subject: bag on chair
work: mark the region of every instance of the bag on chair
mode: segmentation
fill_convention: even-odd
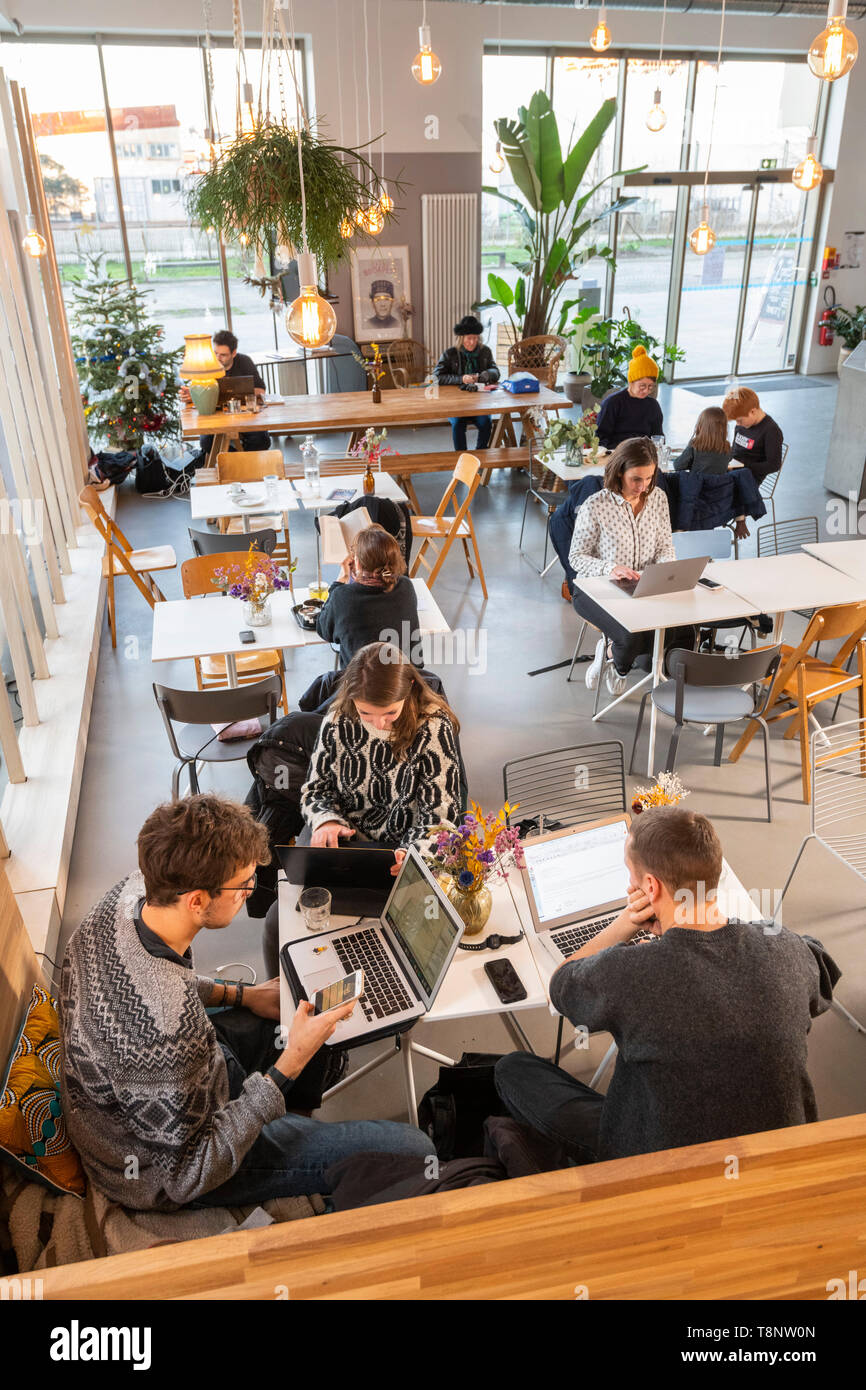
[[[152,445],[145,445],[137,457],[135,484],[137,492],[141,495],[158,498],[183,497],[188,494],[196,469],[196,460],[177,468],[166,462]]]
[[[491,1116],[504,1116],[509,1113],[494,1087],[493,1072],[500,1055],[464,1053],[457,1064],[440,1068],[438,1081],[422,1098],[418,1108],[419,1125],[432,1139],[440,1159],[479,1157],[484,1154],[484,1122]]]

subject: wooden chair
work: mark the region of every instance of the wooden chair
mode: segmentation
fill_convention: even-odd
[[[151,607],[158,601],[164,601],[165,597],[153,577],[153,573],[177,568],[175,549],[168,545],[155,546],[136,550],[104,508],[97,490],[93,485],[87,485],[79,493],[79,503],[85,510],[90,520],[105,542],[105,552],[102,562],[102,573],[107,582],[107,606],[112,645],[116,649],[116,613],[114,583],[116,577],[122,574],[128,575]]]
[[[557,335],[539,335],[519,340],[508,349],[508,376],[522,370],[536,377],[542,385],[555,389],[559,365],[564,356],[567,344],[563,338]]]
[[[234,451],[219,453],[217,461],[218,480],[220,484],[262,481],[266,476],[275,475],[281,479],[285,477],[285,465],[282,452],[278,449],[251,451]],[[250,517],[250,529],[254,531],[264,529],[284,530],[284,541],[275,548],[274,557],[279,563],[291,564],[291,552],[288,526],[282,528],[282,517],[278,515],[257,515]],[[229,518],[221,523],[222,533],[230,535],[244,533],[243,518]]]
[[[217,594],[216,573],[232,562],[231,555],[213,554],[194,557],[183,562],[181,566],[181,577],[184,597],[188,599]],[[289,713],[286,690],[284,658],[281,650],[264,649],[248,654],[238,654],[235,658],[238,686],[251,684],[271,672],[279,675],[282,689],[281,703],[285,714]],[[221,654],[194,659],[198,690],[228,688],[225,657]]]
[[[411,520],[413,537],[421,538],[422,544],[410,571],[412,577],[416,576],[420,564],[430,571],[427,583],[431,588],[455,539],[459,537],[462,543],[470,577],[475,578],[469,547],[471,541],[483,594],[486,600],[488,594],[475,531],[470,512],[470,504],[480,482],[479,458],[464,452],[459,458],[452,477],[434,516],[413,516]],[[458,506],[456,493],[459,483],[466,487],[465,500]],[[424,557],[429,546],[437,556],[432,568]],[[454,515],[447,514],[447,508],[453,499]],[[434,542],[434,538],[442,540],[441,550]]]
[[[387,344],[384,354],[386,369],[392,379],[383,383],[396,388],[404,388],[427,381],[432,371],[432,363],[426,346],[418,340],[403,337]]]
[[[810,620],[799,644],[795,647],[784,644],[781,648],[781,662],[772,687],[772,693],[764,714],[765,721],[792,720],[784,736],[789,739],[799,735],[803,800],[808,804],[811,798],[811,783],[809,753],[809,723],[815,706],[853,689],[858,689],[859,718],[866,719],[866,601],[817,610]],[[826,662],[808,654],[812,645],[825,641],[838,641],[842,643],[831,662]],[[730,753],[730,761],[736,761],[754,736],[757,727],[753,722],[744,732]],[[845,669],[846,662],[856,649],[857,670],[851,673]]]

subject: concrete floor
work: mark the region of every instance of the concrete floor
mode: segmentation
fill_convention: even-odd
[[[437,665],[460,721],[471,796],[491,810],[502,802],[502,764],[521,755],[613,737],[630,749],[637,704],[628,701],[598,726],[590,722],[592,696],[580,679],[567,685],[564,669],[533,677],[526,673],[571,656],[578,628],[576,614],[561,598],[559,566],[543,580],[517,549],[525,475],[502,473],[478,493],[473,508],[490,596],[486,603],[455,548],[435,588],[436,597],[452,627],[474,637],[462,646],[470,658]],[[112,652],[106,629],[103,638],[60,948],[96,898],[134,866],[136,833],[151,807],[169,796],[172,761],[150,687],[153,680],[183,688],[195,685],[191,662],[153,667],[150,658],[151,614],[131,585],[119,584],[119,646]],[[739,763],[713,768],[711,741],[689,732],[681,740],[678,771],[691,793],[687,804],[714,817],[727,857],[748,890],[780,891],[810,820],[801,799],[798,744],[773,737],[776,793],[774,824],[764,821],[761,740],[756,740]],[[858,938],[864,919],[862,882],[813,845],[785,903],[785,925],[821,938],[844,971],[838,994],[854,1013],[866,1018],[866,968]],[[761,401],[782,427],[791,449],[776,495],[778,519],[815,514],[825,534],[828,500],[821,481],[835,400],[834,388],[768,392]],[[809,1062],[823,1119],[866,1109],[866,1042],[835,1015],[826,1015],[813,1028]],[[186,502],[140,499],[127,483],[120,492],[118,520],[135,544],[172,543],[180,560],[190,554]],[[323,1110],[323,1118],[404,1117],[400,1069],[395,1060],[333,1101]],[[419,1026],[415,1036],[440,1052],[510,1051],[514,1043],[500,1017]],[[247,961],[261,973],[260,924],[241,915],[224,933],[200,936],[195,961],[202,972],[231,961]],[[698,412],[713,401],[681,388],[661,388],[668,439],[686,441]],[[292,700],[329,664],[325,649],[313,648],[287,656],[289,690]],[[451,447],[447,430],[396,431],[391,442],[400,453]],[[556,1032],[553,1019],[540,1009],[520,1016],[536,1051],[550,1056]],[[301,583],[314,573],[312,522],[304,517],[292,523]],[[250,782],[245,764],[219,771],[216,789],[243,798]],[[423,507],[433,512],[446,482],[442,475],[420,477],[416,487]],[[608,1040],[599,1037],[589,1054],[570,1055],[575,1074],[588,1077]],[[540,557],[544,534],[541,513],[530,515],[526,543]],[[422,1058],[415,1065],[419,1096],[436,1079],[437,1065]],[[181,597],[178,571],[165,576],[166,596]],[[662,767],[667,742],[663,728],[656,762]],[[486,641],[486,670],[472,661]],[[335,435],[322,452],[340,453],[341,442]],[[842,702],[849,718],[857,712],[852,698]],[[786,638],[800,629],[793,614]],[[365,1060],[366,1049],[354,1053],[354,1066]],[[296,453],[298,439],[287,443],[287,453]],[[742,551],[754,554],[754,537]]]

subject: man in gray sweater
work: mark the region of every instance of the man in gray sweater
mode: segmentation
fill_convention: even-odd
[[[196,976],[190,946],[199,931],[227,928],[254,889],[257,865],[270,861],[267,833],[245,807],[209,794],[158,806],[145,823],[138,838],[139,870],[110,890],[71,937],[63,963],[59,998],[62,1104],[70,1136],[91,1182],[109,1198],[135,1210],[171,1210],[192,1203],[217,1206],[256,1204],[274,1197],[325,1192],[325,1169],[360,1150],[429,1156],[432,1142],[412,1125],[373,1121],[324,1124],[307,1113],[319,1104],[329,1056],[323,1045],[353,1004],[316,1017],[307,1003],[300,1003],[284,1047],[280,1047],[278,978],[251,988]],[[207,1006],[225,1010],[209,1018]]]
[[[807,1038],[812,1018],[829,1008],[840,971],[818,941],[766,922],[750,923],[724,918],[715,897],[722,868],[722,847],[708,819],[675,806],[644,811],[632,823],[624,854],[630,877],[628,903],[622,914],[557,969],[550,982],[550,1002],[575,1025],[612,1033],[619,1052],[607,1096],[602,1096],[551,1063],[526,1053],[510,1055],[496,1065],[496,1086],[514,1118],[544,1134],[558,1148],[564,1163],[611,1159],[815,1121],[818,1112],[807,1068]],[[658,941],[630,943],[637,930],[650,928]]]

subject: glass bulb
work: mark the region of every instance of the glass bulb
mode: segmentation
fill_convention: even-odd
[[[716,236],[708,222],[708,205],[704,204],[702,210],[702,219],[698,226],[690,233],[689,240],[692,251],[697,255],[705,255],[715,246]]]
[[[339,230],[342,238],[347,239],[351,237],[354,233],[354,223],[350,218],[346,217],[341,220]]]
[[[488,166],[490,171],[495,174],[499,174],[504,170],[505,162],[501,152],[501,142],[497,140],[494,154]]]
[[[301,294],[290,306],[286,315],[286,327],[291,338],[300,345],[311,349],[325,346],[332,338],[336,330],[336,315],[331,305],[319,295],[315,285],[304,285],[301,289]]]
[[[354,220],[357,225],[363,226],[366,215],[366,210],[362,208],[358,208],[354,214]]]
[[[381,197],[379,201],[379,207],[383,214],[390,212],[394,206],[394,201],[386,191]]]
[[[793,184],[804,192],[809,192],[821,183],[824,171],[815,154],[817,136],[810,136],[807,143],[807,151],[804,159],[793,171],[792,180]]]
[[[423,24],[419,29],[419,51],[414,58],[411,69],[412,75],[420,85],[431,85],[437,81],[441,72],[441,64],[437,55],[432,51],[429,26]]]
[[[375,203],[368,206],[364,213],[362,224],[364,231],[372,235],[377,235],[383,230],[385,221],[383,213],[379,204]]]
[[[858,57],[858,40],[844,23],[844,16],[837,15],[829,17],[828,25],[813,42],[808,52],[808,64],[813,74],[819,78],[831,82],[847,74],[852,68]],[[838,3],[833,3],[831,9],[842,9]]]
[[[247,247],[249,244],[249,238],[247,234],[241,233],[238,238],[239,244],[243,247]]]
[[[600,18],[589,40],[590,45],[595,52],[604,52],[610,45],[612,41],[611,33],[606,23],[604,18]]]
[[[46,254],[47,248],[47,242],[35,228],[27,232],[22,241],[22,248],[33,258],[40,258]]]
[[[649,112],[646,119],[646,125],[649,131],[653,133],[657,133],[663,129],[666,124],[667,118],[666,114],[661,105],[661,89],[657,88],[654,94],[654,103]]]

